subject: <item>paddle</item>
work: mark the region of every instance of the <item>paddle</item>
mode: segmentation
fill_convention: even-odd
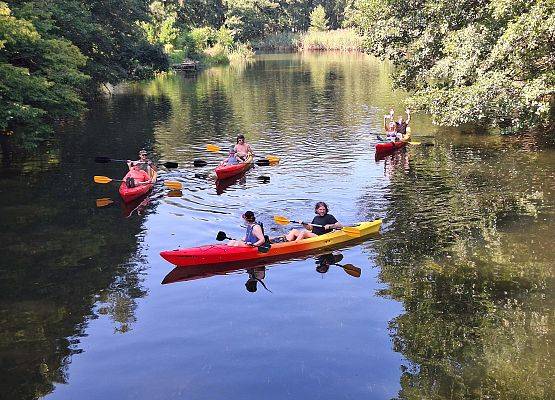
[[[115,202],[112,199],[108,198],[98,198],[100,199],[96,199],[96,206],[99,208],[107,206]]]
[[[95,162],[98,163],[120,162],[127,162],[128,160],[117,159],[113,159],[108,157],[102,156],[98,156],[100,157],[95,157]],[[157,163],[157,165],[161,165],[167,168],[176,168],[178,167],[178,163],[174,162],[165,162],[163,163]]]
[[[266,159],[261,159],[254,162],[254,163],[259,166],[268,166],[272,164],[272,163],[270,160]],[[193,161],[193,165],[196,167],[203,167],[209,164],[204,160],[200,159],[196,159]]]
[[[270,250],[271,246],[271,244],[267,241],[261,246],[257,246],[258,252],[262,253],[266,253]],[[228,239],[226,240],[237,240],[227,236],[225,232],[221,231],[219,231],[216,237],[216,240],[221,241]]]
[[[426,147],[431,147],[436,145],[434,143],[426,142],[428,143],[423,143],[419,141],[412,141],[410,140],[405,143],[415,146],[420,145],[422,145]],[[390,141],[383,138],[379,135],[376,135],[377,139],[382,142],[387,142]]]
[[[210,144],[209,143],[206,147],[207,150],[213,152],[219,152],[221,151],[221,147],[216,145]],[[280,158],[276,156],[270,155],[269,155],[264,158],[267,160],[271,163],[278,163],[280,160]],[[258,160],[261,161],[263,160]]]
[[[106,184],[112,182],[123,182],[123,180],[119,179],[114,179],[104,176],[94,176],[94,182],[97,183],[102,184]],[[174,181],[164,181],[164,185],[169,188],[173,190],[178,190],[182,189],[182,185],[180,182]],[[143,183],[139,182],[138,184],[149,184],[147,183]]]
[[[290,220],[286,217],[277,215],[273,217],[273,218],[275,222],[281,225],[286,225],[292,223],[304,224],[308,224],[308,223],[298,220]],[[361,233],[359,229],[355,227],[347,227],[349,226],[341,228],[343,232],[350,236],[358,237],[362,234]],[[322,227],[322,228],[325,226],[314,224],[309,224],[313,226]]]

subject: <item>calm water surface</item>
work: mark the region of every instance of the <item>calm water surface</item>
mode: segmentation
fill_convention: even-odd
[[[349,54],[260,55],[254,64],[207,69],[195,77],[173,75],[119,89],[112,97],[94,105],[82,121],[60,129],[60,141],[52,144],[44,156],[15,161],[0,170],[0,201],[2,257],[0,268],[0,397],[8,399],[261,399],[360,399],[553,398],[553,268],[555,257],[555,152],[553,143],[532,136],[515,138],[468,134],[433,127],[427,117],[415,115],[411,123],[415,139],[423,143],[376,162],[373,150],[383,115],[392,105],[403,111],[405,94],[391,89],[388,66],[371,58]],[[353,264],[363,271],[358,279],[337,265],[322,269],[316,256],[234,271],[174,271],[159,255],[159,251],[211,243],[220,229],[232,236],[242,236],[241,213],[253,209],[270,234],[282,234],[292,227],[276,225],[271,216],[279,214],[295,219],[312,219],[315,201],[327,201],[332,214],[345,223],[383,218],[382,233],[363,243],[334,251],[341,264]],[[119,199],[116,184],[94,185],[93,174],[119,178],[126,172],[122,163],[94,164],[94,155],[130,159],[142,146],[152,151],[154,159],[179,162],[179,169],[160,171],[160,179],[182,181],[182,192],[171,192],[159,183],[148,200],[125,207]],[[244,133],[260,158],[273,154],[282,158],[278,165],[254,168],[238,179],[217,183],[213,170],[223,155],[206,151],[207,143],[228,147],[238,132]],[[246,291],[246,281],[258,277],[257,292]],[[191,163],[198,158],[208,161],[206,167],[194,168]]]

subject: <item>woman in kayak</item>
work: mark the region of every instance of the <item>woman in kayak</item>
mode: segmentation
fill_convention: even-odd
[[[335,229],[342,229],[342,224],[338,222],[334,216],[328,213],[329,211],[327,204],[324,202],[318,202],[315,206],[315,211],[316,215],[310,224],[302,224],[307,229],[292,229],[286,236],[287,241],[299,241],[303,239],[318,236],[332,231]]]
[[[244,162],[244,159],[236,153],[235,146],[231,146],[228,157],[221,162],[220,164],[221,166],[234,165]]]
[[[128,188],[132,188],[139,185],[143,185],[151,183],[150,176],[145,171],[141,169],[141,162],[136,161],[132,161],[130,164],[130,170],[123,179],[125,182]]]
[[[254,155],[254,153],[251,147],[248,143],[246,143],[244,135],[240,134],[237,137],[237,143],[234,147],[236,151],[239,156],[245,159],[247,158],[248,154],[250,154]]]
[[[242,216],[247,224],[246,233],[244,240],[230,240],[228,243],[229,246],[241,247],[258,246],[262,246],[266,241],[264,234],[263,227],[262,223],[256,222],[255,216],[252,211],[246,211]]]
[[[151,170],[156,171],[157,171],[156,165],[149,159],[147,157],[147,151],[143,149],[139,151],[139,160],[134,161],[128,160],[127,161],[128,166],[131,171],[133,164],[131,163],[139,163],[140,168],[148,174],[150,175],[151,174]]]
[[[391,109],[389,115],[384,115],[384,128],[386,132],[387,141],[388,140],[395,140],[396,138],[397,133],[396,128],[397,128],[393,115],[393,109]]]

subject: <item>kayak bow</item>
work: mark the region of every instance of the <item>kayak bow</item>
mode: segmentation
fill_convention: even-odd
[[[224,179],[229,178],[242,173],[251,167],[253,163],[253,158],[251,154],[249,154],[245,161],[241,163],[233,165],[218,166],[215,170],[218,179]]]

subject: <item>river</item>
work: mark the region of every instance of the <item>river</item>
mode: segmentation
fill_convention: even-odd
[[[555,234],[555,145],[540,136],[507,137],[434,127],[427,116],[414,114],[411,121],[413,140],[421,142],[378,161],[373,153],[384,114],[392,107],[403,112],[406,93],[391,88],[389,64],[362,55],[339,53],[258,55],[254,63],[209,68],[194,76],[175,74],[117,88],[113,95],[93,104],[82,120],[59,127],[58,139],[39,155],[5,164],[0,171],[0,200],[2,259],[0,270],[0,397],[8,399],[317,399],[454,399],[458,398],[545,399],[554,398],[553,337]],[[337,264],[323,269],[317,256],[300,257],[247,270],[177,271],[158,254],[163,250],[213,243],[219,229],[234,237],[243,235],[241,214],[252,209],[270,235],[280,235],[296,225],[278,226],[271,217],[279,214],[292,219],[312,219],[316,201],[326,201],[332,214],[345,224],[382,218],[381,233],[362,243],[334,251],[336,262],[361,268],[359,278]],[[96,164],[93,157],[132,158],[145,147],[156,160],[178,162],[178,169],[160,168],[160,180],[147,200],[126,206],[120,201],[116,184],[93,184],[94,174],[120,179],[127,167],[119,162]],[[224,155],[205,150],[208,143],[228,148],[242,132],[260,159],[272,154],[281,158],[277,165],[256,166],[238,179],[216,183],[214,168]],[[182,192],[169,191],[162,183],[165,179],[182,182]],[[192,167],[195,159],[206,160],[206,167]]]

